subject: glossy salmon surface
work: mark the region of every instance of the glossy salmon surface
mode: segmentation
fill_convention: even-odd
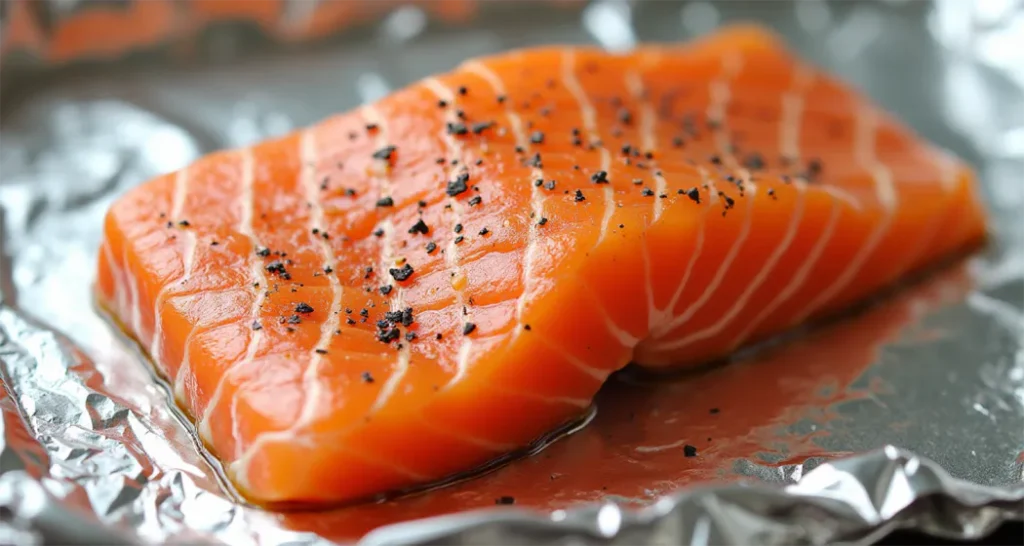
[[[643,46],[625,55],[584,47],[542,47],[468,61],[452,72],[422,80],[386,98],[278,139],[205,157],[187,168],[140,185],[115,203],[107,216],[98,269],[98,300],[147,351],[237,488],[254,503],[338,503],[435,482],[511,452],[582,414],[608,375],[630,362],[661,369],[696,365],[858,303],[889,284],[984,239],[985,219],[973,174],[963,162],[922,140],[855,90],[794,57],[775,36],[754,27],[737,25],[687,45]]]

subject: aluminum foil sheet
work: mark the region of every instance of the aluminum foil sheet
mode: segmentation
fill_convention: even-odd
[[[0,100],[0,357],[4,387],[0,394],[0,543],[220,542],[233,544],[412,543],[816,544],[838,542],[867,543],[898,526],[946,537],[979,537],[1007,519],[1024,520],[1024,69],[1024,10],[1019,2],[935,2],[594,2],[567,10],[531,3],[489,4],[466,29],[437,25],[414,7],[398,8],[370,29],[328,48],[191,66],[157,64],[16,83]],[[630,371],[617,375],[597,397],[596,415],[587,426],[534,455],[477,478],[419,495],[380,503],[312,513],[268,513],[239,503],[226,492],[218,475],[139,352],[96,314],[90,290],[103,213],[129,187],[216,149],[249,144],[357,105],[428,74],[450,68],[466,57],[542,42],[593,43],[624,50],[643,40],[683,40],[737,18],[766,22],[805,55],[854,82],[933,141],[962,155],[978,167],[992,215],[993,243],[980,254],[919,281],[860,314],[730,364],[656,382]],[[493,506],[500,497],[514,497],[514,506]]]

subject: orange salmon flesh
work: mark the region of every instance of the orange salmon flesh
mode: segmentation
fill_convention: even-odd
[[[984,239],[985,217],[973,173],[962,161],[927,143],[856,91],[798,59],[775,36],[754,26],[734,26],[687,45],[644,46],[624,55],[587,47],[541,47],[467,61],[454,71],[420,81],[381,100],[294,133],[240,150],[221,151],[133,189],[113,205],[106,218],[96,281],[99,302],[144,347],[238,490],[255,503],[337,503],[420,486],[473,468],[522,447],[583,413],[608,375],[631,362],[657,369],[695,365],[855,304],[907,275]]]

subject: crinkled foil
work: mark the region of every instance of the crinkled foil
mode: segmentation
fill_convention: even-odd
[[[375,27],[331,48],[200,65],[156,65],[15,84],[0,102],[0,359],[4,389],[0,394],[0,543],[220,542],[233,544],[394,543],[788,544],[872,541],[891,529],[909,527],[941,537],[977,537],[1004,521],[1024,519],[1024,57],[1024,14],[1011,3],[935,2],[592,2],[579,9],[557,9],[521,2],[485,9],[467,29],[434,24],[414,7],[396,10]],[[595,43],[621,50],[645,40],[683,40],[736,18],[760,20],[779,30],[803,54],[860,86],[930,139],[975,163],[992,213],[993,243],[979,255],[919,282],[859,314],[735,363],[656,383],[632,372],[617,375],[597,397],[597,414],[587,426],[534,455],[477,478],[413,497],[323,512],[275,514],[244,506],[231,497],[139,352],[95,313],[90,290],[103,213],[123,190],[215,149],[247,144],[342,111],[471,56],[537,43]],[[515,506],[494,507],[496,497],[514,496]],[[685,457],[683,445],[696,447],[696,457]]]

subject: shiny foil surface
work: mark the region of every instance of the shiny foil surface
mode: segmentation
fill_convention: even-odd
[[[0,358],[4,388],[0,393],[0,543],[220,542],[233,544],[398,543],[493,544],[603,543],[616,544],[722,544],[867,543],[900,526],[943,537],[977,537],[1009,519],[1024,520],[1024,52],[1024,9],[1011,2],[935,2],[624,2],[602,1],[555,8],[544,2],[487,2],[471,22],[455,27],[436,21],[415,6],[399,7],[332,46],[188,64],[156,63],[68,72],[36,81],[5,82],[0,109]],[[474,479],[387,502],[317,512],[269,513],[236,502],[139,351],[98,315],[90,292],[103,215],[113,200],[128,188],[220,148],[247,145],[354,107],[429,74],[450,69],[467,57],[542,43],[596,43],[617,51],[643,41],[681,41],[735,19],[761,21],[776,29],[804,56],[851,81],[935,143],[953,150],[977,167],[991,215],[992,244],[966,261],[949,265],[847,318],[722,365],[658,381],[629,370],[614,376],[596,398],[596,414],[586,426],[531,456]],[[502,497],[513,497],[514,506],[494,506]]]

